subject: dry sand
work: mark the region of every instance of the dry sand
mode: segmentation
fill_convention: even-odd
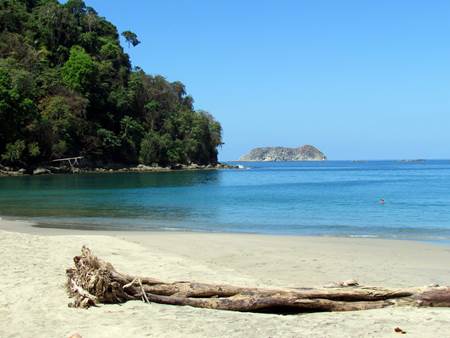
[[[242,313],[133,302],[120,305],[104,305],[86,310],[67,308],[68,299],[64,289],[65,269],[72,265],[71,260],[86,243],[97,255],[110,262],[120,271],[168,280],[192,280],[208,282],[229,283],[245,286],[321,286],[331,282],[354,278],[364,285],[397,287],[435,284],[450,284],[450,247],[407,241],[363,239],[272,236],[235,234],[159,233],[113,233],[64,231],[31,228],[20,222],[0,220],[0,235],[0,337],[65,337],[77,331],[83,338],[104,337],[390,337],[401,336],[393,330],[398,326],[407,332],[406,337],[450,337],[450,309],[436,308],[395,308],[343,313],[321,313],[286,316]]]

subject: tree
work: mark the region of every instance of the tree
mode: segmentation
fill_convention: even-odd
[[[49,158],[58,158],[72,155],[77,155],[81,150],[84,136],[90,130],[85,121],[86,111],[88,101],[75,93],[68,92],[66,95],[57,95],[48,97],[43,100],[40,105],[41,115],[39,120],[36,124],[35,129],[36,138],[41,145],[41,152]]]
[[[188,95],[184,84],[178,81],[170,82],[161,75],[149,75],[139,68],[132,69],[129,57],[124,51],[117,28],[81,0],[69,0],[64,3],[57,0],[0,0],[0,160],[15,165],[30,165],[60,157],[82,155],[96,161],[116,161],[122,163],[136,164],[140,161],[149,164],[171,165],[177,163],[214,163],[217,159],[217,148],[221,143],[221,126],[209,114],[195,111],[192,97]],[[129,47],[136,46],[140,43],[136,34],[126,30],[122,35]]]
[[[86,13],[86,6],[83,0],[69,0],[65,3],[64,7],[65,6],[71,15],[72,14],[77,20],[79,25],[81,17]]]
[[[90,88],[95,76],[96,68],[94,63],[92,59],[89,54],[87,54],[83,48],[79,46],[73,46],[70,51],[70,56],[67,62],[63,66],[61,70],[62,78],[66,85],[70,88],[80,93],[84,94],[88,94]]]
[[[140,44],[140,41],[138,39],[136,34],[130,31],[126,31],[122,32],[122,35],[125,39],[128,44],[129,49],[130,47],[131,44],[134,48],[135,47]]]
[[[161,152],[160,136],[153,132],[147,132],[144,136],[141,142],[140,148],[139,159],[140,163],[151,165],[155,164],[160,163],[161,157],[160,150]]]
[[[13,60],[9,59],[0,59],[0,153],[2,153],[7,143],[13,143],[18,139],[23,139],[27,136],[26,134],[28,126],[35,117],[36,109],[34,102],[35,85],[31,73],[25,70],[20,68],[18,64]]]
[[[26,148],[25,143],[23,140],[19,140],[13,143],[8,143],[6,146],[6,150],[4,154],[2,154],[1,158],[7,162],[11,164],[15,164],[19,162],[23,159],[23,154]]]
[[[121,140],[123,157],[128,162],[137,162],[138,157],[140,142],[142,138],[145,131],[143,126],[136,120],[129,116],[125,116],[120,122],[121,128],[120,136]]]
[[[85,22],[89,32],[92,32],[95,28],[96,25],[98,21],[98,13],[91,7],[86,7],[86,11]]]
[[[113,131],[102,128],[101,128],[97,130],[97,134],[99,138],[101,141],[101,145],[104,157],[109,160],[110,159],[114,159],[114,154],[116,150],[118,150],[121,145],[121,141],[120,139]]]
[[[66,61],[69,53],[70,48],[78,42],[80,32],[78,20],[77,16],[69,9],[55,1],[50,0],[42,2],[32,11],[29,25],[30,29],[27,33],[39,47],[45,47],[49,53],[47,58],[54,66],[58,65]]]
[[[23,29],[23,25],[27,22],[28,13],[27,13],[25,4],[20,1],[12,0],[0,0],[0,31],[19,32]]]

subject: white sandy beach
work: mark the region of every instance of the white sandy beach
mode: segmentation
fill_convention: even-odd
[[[20,222],[0,220],[0,251],[0,337],[66,337],[75,331],[84,338],[103,337],[395,337],[394,327],[399,327],[407,332],[406,337],[450,337],[450,309],[438,308],[398,308],[338,313],[321,313],[287,316],[231,312],[135,302],[129,302],[122,305],[103,305],[88,310],[72,309],[67,306],[69,301],[64,288],[66,268],[72,265],[72,257],[78,254],[83,243],[88,245],[96,255],[112,263],[117,270],[133,274],[151,276],[169,281],[184,280],[224,283],[246,286],[277,287],[323,286],[332,282],[354,278],[364,285],[394,287],[420,286],[431,284],[450,284],[450,247],[417,242],[392,240],[272,236],[238,234],[166,233],[112,233],[67,231],[30,228]]]

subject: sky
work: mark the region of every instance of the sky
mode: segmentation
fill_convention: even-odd
[[[218,158],[223,161],[236,159],[254,147],[315,145],[331,159],[379,159],[450,158],[450,1],[396,0],[274,0],[270,1],[258,0],[136,0],[120,1],[86,0],[87,4],[116,25],[120,31],[131,30],[137,34],[142,43],[135,48],[124,46],[135,66],[139,66],[149,73],[163,75],[170,81],[182,81],[195,100],[195,108],[211,112],[222,125],[224,143]]]

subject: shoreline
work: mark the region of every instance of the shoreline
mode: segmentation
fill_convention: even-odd
[[[195,164],[186,165],[180,164],[176,164],[169,167],[151,166],[141,164],[133,166],[118,165],[110,165],[95,167],[77,167],[73,169],[66,167],[57,167],[46,165],[40,165],[30,168],[14,168],[6,167],[0,164],[0,177],[25,177],[30,176],[53,175],[91,174],[104,173],[152,173],[169,172],[192,171],[203,171],[229,169],[243,169],[242,167],[220,162],[216,164],[201,165]]]
[[[60,228],[35,222],[16,216],[10,216],[0,215],[0,230],[30,234],[34,234],[46,236],[49,235],[95,235],[118,236],[128,235],[133,236],[144,236],[154,234],[168,234],[217,235],[244,236],[255,236],[281,238],[286,238],[321,239],[336,239],[385,241],[421,243],[446,247],[450,247],[450,239],[417,239],[394,237],[385,237],[374,235],[342,235],[334,234],[330,235],[298,234],[272,233],[256,232],[218,231],[212,231],[189,229],[173,229],[169,230],[165,229],[131,230],[126,229],[116,230],[92,229]]]
[[[450,247],[450,239],[417,239],[401,238],[385,237],[373,235],[339,235],[335,234],[331,235],[317,235],[273,233],[255,232],[211,231],[188,229],[175,229],[167,230],[163,229],[135,230],[129,230],[125,229],[119,230],[90,229],[62,228],[50,226],[15,216],[10,216],[0,215],[0,230],[29,234],[35,234],[45,236],[50,235],[95,235],[118,236],[128,235],[133,236],[144,236],[154,234],[169,234],[214,235],[245,236],[255,236],[281,238],[286,238],[321,239],[349,239],[375,241],[386,241],[419,243],[423,243],[447,247]]]
[[[391,308],[363,311],[335,313],[320,313],[286,316],[211,310],[132,301],[121,305],[104,305],[86,310],[67,308],[69,300],[65,291],[65,269],[71,266],[73,257],[79,253],[82,245],[88,245],[97,256],[111,263],[120,272],[157,278],[166,281],[188,280],[201,282],[229,284],[247,287],[287,288],[298,287],[319,287],[335,282],[351,279],[357,280],[361,285],[387,287],[403,287],[435,284],[450,285],[450,272],[448,265],[450,250],[445,247],[420,242],[362,238],[344,238],[184,232],[108,233],[97,231],[86,231],[34,228],[29,223],[0,218],[0,264],[2,268],[2,279],[0,283],[0,336],[5,337],[21,336],[66,337],[75,332],[84,337],[108,337],[117,336],[130,337],[147,335],[157,337],[249,337],[393,337],[395,327],[401,327],[412,337],[428,337],[445,336],[450,325],[450,308]]]
[[[284,250],[283,245],[294,247],[300,246],[304,248],[308,246],[314,251],[318,247],[324,250],[341,250],[353,255],[352,250],[356,248],[365,248],[366,253],[371,253],[382,248],[386,251],[408,253],[408,257],[402,264],[411,263],[409,256],[416,254],[421,250],[449,253],[450,260],[450,247],[447,242],[443,243],[436,241],[373,237],[295,235],[235,232],[218,232],[170,230],[172,231],[158,230],[96,230],[68,229],[36,226],[37,224],[30,221],[9,217],[0,216],[0,232],[6,232],[44,237],[84,237],[89,238],[106,237],[129,241],[151,249],[157,247],[164,249],[166,244],[161,244],[168,240],[177,243],[169,249],[175,252],[192,249],[185,242],[192,243],[202,240],[209,242],[219,242],[225,244],[233,243],[233,249],[246,250],[249,242],[253,243],[257,242],[264,246],[279,246],[279,250]],[[362,252],[355,250],[355,257]],[[448,281],[450,285],[450,271],[448,271]],[[430,283],[437,283],[430,279]]]

